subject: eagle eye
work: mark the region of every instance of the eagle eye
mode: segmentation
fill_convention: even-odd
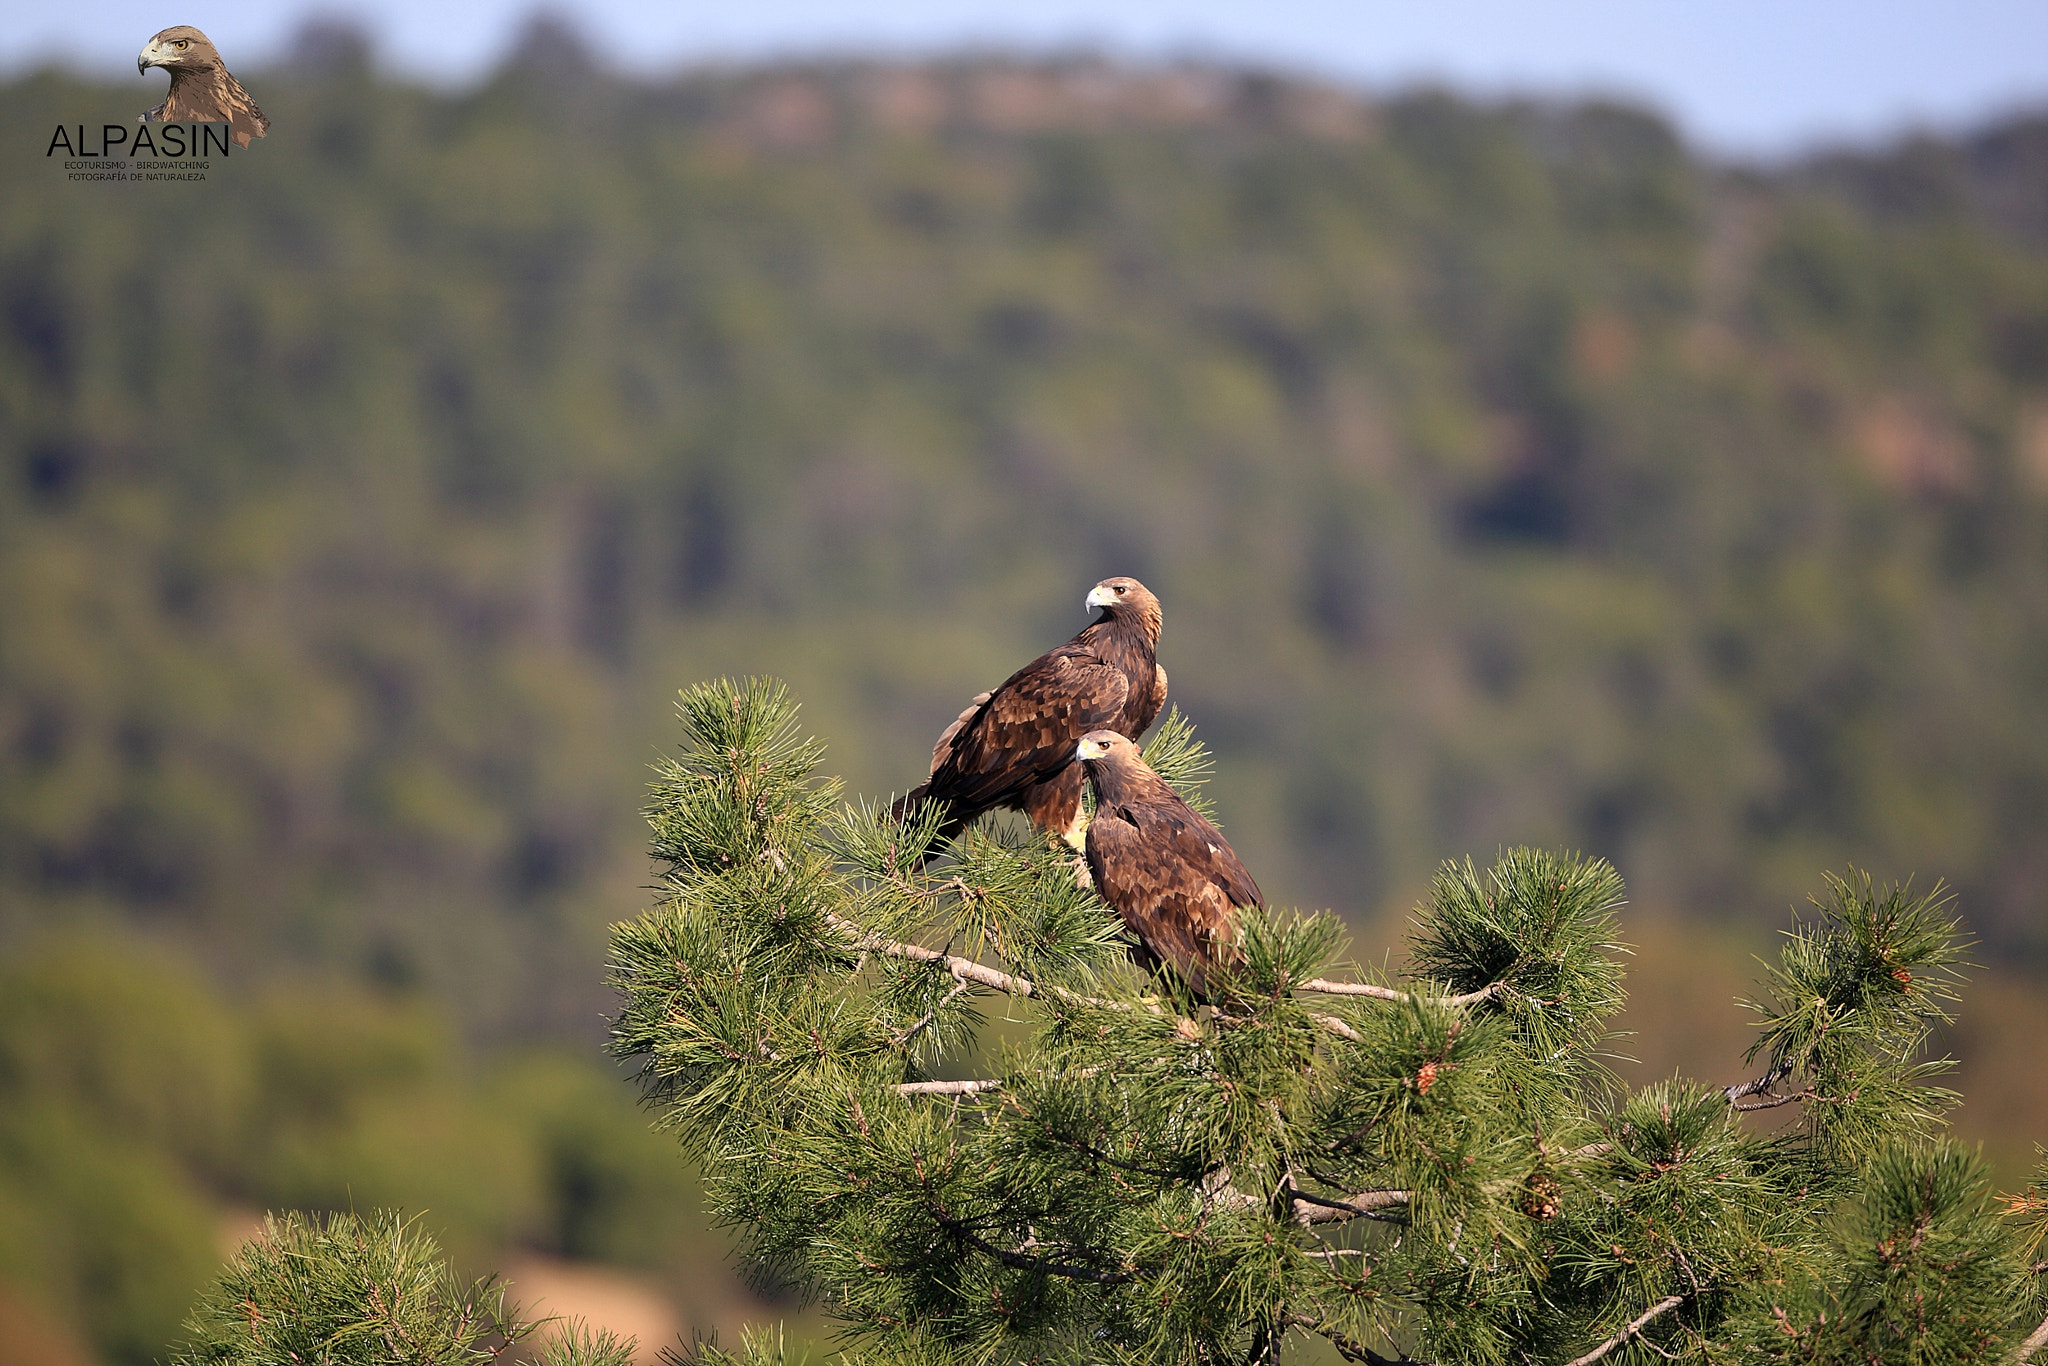
[[[1121,595],[1127,592],[1127,588],[1122,585],[1115,586],[1115,592],[1120,595]]]

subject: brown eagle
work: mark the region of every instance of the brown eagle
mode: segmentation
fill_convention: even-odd
[[[246,148],[253,138],[265,136],[270,123],[244,88],[228,71],[216,48],[199,29],[181,24],[161,31],[146,44],[138,56],[138,73],[145,73],[150,66],[164,67],[171,75],[166,101],[140,115],[139,122],[227,122],[236,145]]]
[[[1096,798],[1096,812],[1086,831],[1086,858],[1097,890],[1141,943],[1147,967],[1167,964],[1204,998],[1210,966],[1241,961],[1236,914],[1240,907],[1264,905],[1260,889],[1215,825],[1191,808],[1143,759],[1132,739],[1106,728],[1084,735],[1076,749]]]
[[[903,819],[923,800],[944,805],[939,838],[951,838],[984,813],[998,808],[1024,811],[1038,828],[1056,832],[1078,848],[1082,844],[1081,795],[1086,780],[1076,760],[1075,743],[1087,732],[1105,728],[1135,738],[1148,728],[1164,704],[1168,678],[1154,658],[1163,620],[1159,600],[1134,578],[1114,577],[1099,582],[1086,596],[1085,604],[1103,615],[1065,644],[1037,658],[992,691],[978,695],[936,741],[929,778],[892,806],[892,814]]]

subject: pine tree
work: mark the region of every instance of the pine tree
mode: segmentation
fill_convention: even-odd
[[[1247,915],[1243,965],[1202,1008],[1132,968],[1112,914],[1077,884],[1072,856],[1023,829],[985,824],[929,864],[930,824],[896,825],[874,804],[843,804],[780,686],[752,679],[697,687],[681,697],[686,746],[661,772],[650,813],[665,876],[661,905],[614,930],[617,1053],[639,1060],[647,1097],[706,1173],[708,1198],[765,1273],[810,1291],[847,1325],[858,1361],[1267,1362],[1311,1336],[1362,1362],[1983,1362],[2015,1350],[2048,1306],[2032,1264],[2048,1215],[2040,1189],[1999,1214],[1981,1160],[1942,1137],[1945,1063],[1920,1059],[1931,1030],[1949,1018],[1965,945],[1945,897],[1840,877],[1789,938],[1758,999],[1754,1079],[1722,1089],[1672,1081],[1629,1094],[1604,1064],[1622,994],[1621,879],[1600,860],[1511,849],[1489,870],[1445,864],[1416,920],[1409,982],[1337,970],[1342,931],[1332,915]],[[1176,715],[1146,745],[1147,761],[1196,802],[1208,756]],[[1789,1105],[1799,1122],[1767,1134],[1744,1115]]]
[[[1675,1080],[1629,1092],[1606,1066],[1622,994],[1621,879],[1601,860],[1515,848],[1488,869],[1446,863],[1416,916],[1406,981],[1341,965],[1342,929],[1332,915],[1246,914],[1243,965],[1211,979],[1206,1005],[1135,969],[1114,917],[1077,878],[1072,852],[1019,826],[988,821],[930,859],[935,822],[893,822],[884,803],[845,802],[779,684],[719,681],[682,694],[683,748],[660,772],[649,813],[664,874],[656,907],[613,929],[614,1051],[638,1062],[645,1096],[705,1175],[707,1199],[763,1275],[811,1294],[845,1326],[847,1362],[902,1366],[1019,1361],[1266,1364],[1313,1343],[1360,1363],[2023,1363],[2048,1341],[2048,1161],[2026,1193],[1996,1196],[1981,1158],[1944,1136],[1946,1062],[1922,1056],[1955,999],[1967,946],[1946,896],[1839,876],[1791,931],[1752,1006],[1759,1028],[1749,1079],[1719,1088]],[[193,1364],[262,1359],[236,1346],[258,1320],[304,1315],[313,1340],[342,1340],[348,1291],[337,1221],[311,1260],[334,1285],[320,1296],[289,1289],[288,1259],[246,1252],[194,1319]],[[1184,718],[1171,714],[1146,746],[1146,759],[1198,806],[1209,759]],[[710,1366],[769,1366],[785,1359],[779,1336],[677,1357]],[[445,1354],[310,1357],[306,1360],[468,1361],[457,1332]],[[442,1316],[473,1324],[477,1294],[442,1290]],[[317,1237],[304,1222],[272,1227],[273,1244]],[[1779,1127],[1747,1118],[1764,1109],[1797,1116]]]

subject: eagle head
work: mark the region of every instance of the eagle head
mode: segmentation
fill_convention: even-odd
[[[192,26],[180,25],[160,31],[144,46],[138,56],[138,73],[145,73],[149,67],[156,66],[176,70],[202,71],[219,67],[220,59],[217,50],[201,31]]]
[[[1135,578],[1120,576],[1102,580],[1090,590],[1084,601],[1088,608],[1100,608],[1105,612],[1104,620],[1122,616],[1137,621],[1156,643],[1162,616],[1159,600]]]
[[[1134,742],[1119,732],[1105,729],[1089,732],[1081,737],[1077,748],[1076,757],[1084,762],[1115,761],[1135,757],[1137,752]]]

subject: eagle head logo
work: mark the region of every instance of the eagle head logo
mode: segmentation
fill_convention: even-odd
[[[246,148],[253,138],[265,136],[270,122],[227,68],[214,44],[196,27],[181,25],[164,29],[149,40],[138,55],[138,73],[146,73],[151,66],[168,70],[171,82],[164,102],[140,115],[139,122],[226,123],[237,145]]]

